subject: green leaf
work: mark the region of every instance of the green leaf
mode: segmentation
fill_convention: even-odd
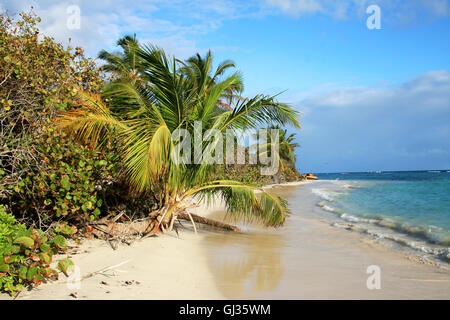
[[[86,208],[89,210],[91,210],[93,207],[93,205],[91,201],[87,201],[85,204]]]
[[[66,239],[61,235],[57,235],[53,240],[53,242],[58,248],[63,249],[66,247]]]
[[[41,253],[39,256],[42,262],[44,262],[46,264],[50,264],[52,262],[52,258],[47,254],[45,253]]]
[[[0,266],[0,273],[4,273],[8,272],[10,267],[9,266],[8,264],[1,263]]]
[[[16,239],[14,241],[15,244],[19,244],[27,248],[32,248],[34,245],[34,240],[29,237],[24,236]]]
[[[20,256],[16,255],[11,255],[13,256],[5,257],[5,263],[11,264],[13,263],[20,262]]]
[[[19,275],[18,273],[19,278],[24,279],[26,279],[27,275],[27,271],[28,271],[27,267],[23,265],[21,265],[19,269]]]
[[[28,281],[32,281],[36,275],[38,270],[36,267],[32,267],[28,269],[26,276],[26,278]]]
[[[61,185],[64,189],[69,190],[70,190],[70,185],[69,178],[68,176],[64,176],[61,181]]]
[[[42,244],[40,247],[41,252],[45,253],[49,253],[51,249],[51,247],[47,244]]]
[[[57,269],[64,273],[67,277],[68,276],[68,272],[72,271],[74,268],[74,264],[70,259],[66,258],[65,258],[61,260],[60,260],[57,265]]]

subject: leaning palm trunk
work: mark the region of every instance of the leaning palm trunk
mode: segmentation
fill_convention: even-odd
[[[241,230],[236,226],[225,223],[211,219],[196,215],[191,213],[190,215],[192,216],[194,222],[203,224],[216,228],[227,231],[230,231],[237,232]],[[179,213],[178,215],[178,219],[181,219],[190,221],[190,216],[186,213]]]

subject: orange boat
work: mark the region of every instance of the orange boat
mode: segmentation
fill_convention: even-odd
[[[308,173],[307,175],[306,173],[306,179],[311,180],[318,180],[318,177],[313,175],[312,173]]]

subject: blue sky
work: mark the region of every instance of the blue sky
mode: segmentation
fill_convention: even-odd
[[[202,0],[180,1],[106,1],[52,1],[0,0],[0,8],[16,12],[33,6],[43,20],[41,27],[42,31],[65,43],[69,37],[74,45],[82,45],[92,57],[102,48],[114,50],[115,41],[124,34],[136,33],[141,40],[158,44],[177,57],[186,58],[197,52],[204,53],[208,48],[213,50],[216,62],[228,59],[234,60],[244,76],[246,96],[261,93],[273,94],[286,90],[279,98],[292,104],[303,113],[302,127],[297,136],[301,147],[297,152],[298,166],[302,172],[325,172],[383,170],[450,169],[450,0],[381,0],[377,1],[351,0],[343,1],[317,0],[207,1]],[[366,25],[366,8],[373,3],[381,8],[381,30],[369,30]],[[78,5],[81,10],[81,29],[69,30],[66,26],[68,15],[66,10],[71,5]]]

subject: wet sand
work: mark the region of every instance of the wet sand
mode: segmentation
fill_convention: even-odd
[[[329,221],[315,217],[309,199],[299,197],[290,186],[272,190],[287,197],[297,197],[291,200],[293,214],[288,218],[285,226],[280,229],[268,231],[254,227],[253,231],[240,234],[213,234],[206,237],[202,244],[209,263],[210,270],[214,274],[218,288],[227,298],[236,299],[450,299],[450,272],[421,262],[415,256],[393,251],[385,245],[365,235],[331,226]],[[367,280],[372,274],[367,274],[367,268],[373,265],[380,266],[380,289],[368,289]],[[211,215],[218,218],[224,215],[223,211],[217,210]],[[310,186],[302,185],[294,188],[304,188],[306,198]]]

